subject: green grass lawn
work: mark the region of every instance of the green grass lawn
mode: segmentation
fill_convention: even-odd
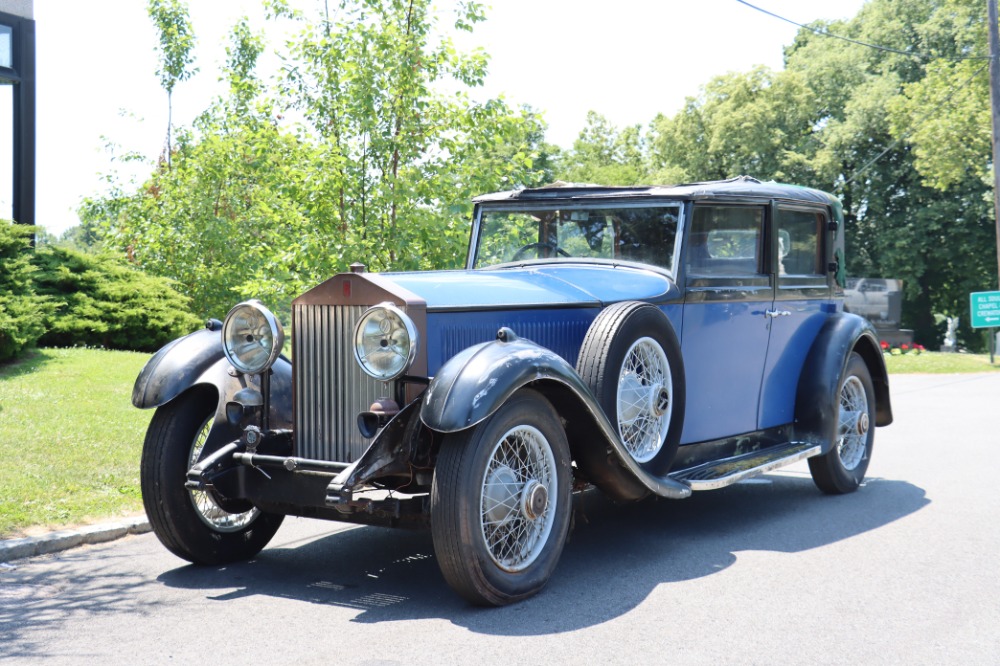
[[[1000,370],[1000,362],[990,365],[990,358],[988,354],[945,353],[936,352],[926,352],[919,354],[890,355],[883,354],[890,374],[905,374],[928,373],[937,374],[987,372]]]
[[[139,459],[145,430],[152,413],[131,406],[131,386],[149,354],[78,349],[40,349],[27,359],[0,367],[0,487],[0,539],[24,535],[26,528],[59,526],[101,520],[142,511],[139,483]]]
[[[17,364],[0,366],[0,491],[0,539],[24,535],[26,530],[97,521],[142,511],[139,483],[139,463],[144,432],[153,412],[135,409],[130,402],[132,385],[148,354],[81,349],[42,349]],[[991,366],[987,355],[930,353],[884,356],[890,373],[957,373],[998,371],[1000,364]]]

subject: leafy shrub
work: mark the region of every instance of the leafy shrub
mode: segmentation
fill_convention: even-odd
[[[68,248],[48,247],[37,250],[35,261],[38,271],[35,276],[36,293],[50,297],[58,308],[46,319],[47,330],[38,343],[47,346],[84,346],[143,351],[154,351],[169,341],[198,328],[202,322],[189,311],[189,299],[174,290],[172,281],[146,274],[130,266],[122,259],[108,253],[86,254]]]
[[[45,318],[54,309],[49,299],[39,296],[34,292],[32,277],[36,269],[31,263],[31,239],[37,228],[2,220],[0,224],[0,362],[15,358],[34,345],[45,330]]]

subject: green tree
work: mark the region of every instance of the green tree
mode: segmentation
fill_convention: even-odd
[[[986,183],[970,168],[962,179],[932,181],[921,172],[921,156],[909,140],[916,120],[952,116],[954,103],[961,117],[964,93],[961,87],[921,100],[919,114],[901,123],[897,116],[907,97],[922,89],[940,71],[953,69],[958,60],[976,53],[966,37],[985,13],[985,5],[974,8],[969,2],[941,3],[928,0],[872,0],[851,22],[831,27],[831,31],[893,50],[875,49],[802,33],[787,53],[788,70],[813,71],[830,61],[857,63],[837,70],[843,72],[835,81],[839,91],[827,88],[820,97],[823,108],[830,110],[824,121],[818,160],[837,168],[835,184],[848,212],[848,247],[852,273],[902,278],[905,285],[904,324],[915,329],[919,340],[930,346],[936,344],[940,334],[934,313],[961,314],[966,313],[968,292],[988,279],[989,263],[980,248],[990,245]],[[976,146],[976,132],[964,117],[947,130],[968,146]],[[990,159],[987,149],[975,160],[985,164]]]
[[[487,59],[484,53],[458,54],[443,28],[437,27],[428,0],[394,1],[355,0],[331,5],[333,13],[311,23],[281,3],[270,3],[277,16],[297,22],[298,32],[287,45],[285,75],[275,91],[256,78],[255,65],[264,43],[243,21],[233,30],[224,76],[231,88],[187,130],[179,132],[171,167],[159,163],[145,183],[135,190],[119,184],[109,195],[86,201],[80,216],[143,269],[175,280],[200,315],[220,317],[237,300],[258,296],[283,311],[294,295],[358,260],[376,270],[456,267],[462,263],[467,245],[469,201],[474,194],[541,183],[549,157],[542,142],[544,124],[533,109],[511,109],[502,99],[473,100],[469,92],[484,78]],[[460,4],[454,29],[468,30],[483,17],[479,4]],[[289,116],[305,120],[299,125],[286,121]]]
[[[169,280],[148,275],[127,264],[123,259],[107,253],[87,254],[63,247],[50,246],[38,249],[32,260],[37,269],[34,275],[34,289],[40,295],[48,298],[55,308],[45,316],[45,332],[38,340],[40,345],[61,347],[84,346],[152,352],[168,342],[197,329],[203,321],[189,312],[189,301],[175,290]]]
[[[36,293],[33,280],[36,268],[31,264],[32,247],[30,242],[38,228],[17,224],[4,220],[0,222],[0,363],[16,358],[34,346],[45,330],[45,317],[55,308],[49,299]]]
[[[652,121],[650,138],[652,169],[672,174],[672,180],[688,181],[727,178],[742,174],[788,181],[814,180],[817,166],[802,155],[810,146],[809,139],[817,113],[813,90],[805,75],[792,72],[776,73],[764,67],[757,67],[746,73],[731,73],[713,78],[702,90],[700,96],[688,98],[682,110],[673,117],[659,115]]]
[[[594,111],[588,111],[585,125],[571,149],[557,161],[559,178],[564,181],[608,185],[633,185],[647,183],[649,175],[646,138],[640,125],[629,126],[620,130],[612,125],[605,117]]]
[[[148,0],[147,11],[158,33],[159,39],[159,64],[157,72],[161,85],[167,93],[168,105],[168,117],[165,152],[168,165],[171,161],[172,141],[172,96],[176,84],[190,78],[197,70],[191,68],[193,61],[192,53],[195,43],[195,37],[186,5],[180,0]]]
[[[178,133],[172,166],[159,162],[148,179],[135,192],[118,183],[108,196],[86,200],[80,214],[85,226],[104,228],[108,242],[124,251],[129,260],[149,272],[174,280],[200,316],[221,318],[235,302],[252,296],[262,298],[279,308],[287,306],[293,293],[315,281],[307,258],[298,253],[303,237],[312,233],[309,215],[323,215],[322,177],[315,147],[297,132],[281,128],[274,106],[255,74],[256,61],[265,46],[260,35],[252,32],[244,19],[232,30],[223,77],[229,84],[229,93],[216,101],[195,122],[193,128]]]
[[[87,253],[92,251],[100,245],[100,236],[92,226],[78,224],[67,229],[56,239],[49,240],[46,244],[64,247]]]
[[[651,172],[676,174],[689,181],[743,174],[809,185],[839,194],[845,206],[850,274],[902,278],[905,285],[903,324],[916,329],[917,338],[929,346],[940,336],[934,313],[962,314],[966,309],[968,292],[995,283],[991,275],[992,254],[981,250],[992,246],[989,214],[990,188],[985,176],[990,166],[987,108],[981,60],[961,60],[985,52],[985,6],[974,0],[870,0],[853,20],[815,23],[800,31],[785,52],[785,69],[777,73],[763,68],[714,78],[675,115],[654,118],[648,140]]]
[[[991,178],[991,133],[988,70],[987,20],[984,3],[980,0],[946,0],[921,27],[922,32],[946,58],[929,62],[925,76],[906,84],[901,95],[889,106],[893,134],[914,148],[915,166],[927,184],[941,190],[978,178],[987,181]]]
[[[285,93],[308,119],[313,134],[320,139],[326,186],[334,207],[307,241],[326,245],[333,234],[343,238],[354,254],[376,270],[456,266],[462,259],[467,232],[468,199],[475,194],[533,181],[538,115],[528,110],[512,110],[500,99],[473,101],[468,90],[482,84],[489,59],[484,52],[459,53],[445,29],[439,28],[429,0],[342,0],[320,21],[305,25],[289,47],[295,67],[286,68]],[[457,6],[453,29],[468,32],[485,17],[480,3],[465,1]],[[494,158],[498,147],[506,153],[503,160]]]

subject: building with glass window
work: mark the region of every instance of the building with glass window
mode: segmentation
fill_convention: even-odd
[[[36,82],[35,23],[33,19],[33,0],[0,0],[0,218],[10,218],[19,223],[35,225],[35,190]]]

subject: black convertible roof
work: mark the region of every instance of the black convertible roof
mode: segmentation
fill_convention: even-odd
[[[827,204],[839,207],[839,201],[832,195],[816,189],[773,182],[761,182],[749,176],[740,176],[733,179],[664,186],[638,186],[618,187],[559,182],[539,188],[514,190],[483,195],[474,199],[475,203],[495,202],[543,201],[557,199],[663,197],[685,199],[776,199]]]

